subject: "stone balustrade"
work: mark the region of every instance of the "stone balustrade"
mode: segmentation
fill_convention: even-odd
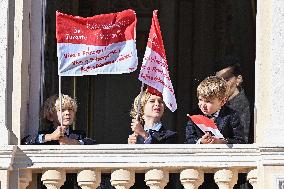
[[[135,182],[135,178],[134,171],[132,170],[119,169],[114,171],[111,175],[111,184],[117,189],[129,189]],[[169,180],[169,173],[166,171],[155,169],[151,169],[145,173],[145,181],[147,186],[151,189],[163,189],[167,184]],[[47,189],[60,189],[66,179],[66,175],[65,171],[59,170],[48,170],[43,173],[41,180]],[[78,173],[77,180],[79,186],[83,189],[95,189],[99,186],[100,180],[100,173],[96,171],[88,170],[83,170]],[[187,169],[182,171],[180,180],[185,189],[196,189],[202,184],[203,180],[203,174],[196,169]],[[214,176],[215,176],[215,180],[220,189],[233,189],[233,187],[237,181],[237,172],[227,169],[223,169],[217,171]],[[31,172],[25,172],[29,175],[21,174],[19,176],[20,183],[19,186],[20,189],[26,189],[31,181]],[[249,182],[251,182],[251,178],[248,177]],[[255,172],[255,170],[253,170],[248,173]],[[253,180],[255,184],[255,177]],[[257,186],[251,185],[255,188]]]
[[[28,146],[3,146],[0,150],[0,175],[1,189],[9,189],[14,184],[8,181],[10,171],[18,172],[18,188],[23,189],[27,188],[32,189],[32,183],[37,182],[32,178],[33,173],[42,173],[41,182],[49,189],[59,189],[63,184],[66,179],[66,173],[77,173],[77,184],[84,189],[94,189],[98,187],[101,181],[101,173],[107,173],[111,174],[110,182],[116,189],[128,189],[135,184],[135,173],[144,173],[145,183],[151,189],[163,189],[169,181],[169,173],[176,173],[180,175],[180,183],[187,189],[196,189],[204,182],[204,173],[213,173],[216,184],[222,189],[232,189],[236,183],[238,178],[238,173],[248,173],[247,179],[255,189],[257,186],[257,167],[263,163],[273,163],[273,159],[279,163],[283,161],[283,148],[263,149],[254,145],[190,145],[185,144],[173,145],[104,145],[82,146],[38,146],[34,145]],[[272,151],[276,156],[272,159]]]

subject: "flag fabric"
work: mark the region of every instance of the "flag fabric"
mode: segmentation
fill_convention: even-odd
[[[154,10],[153,13],[152,23],[147,44],[146,50],[141,68],[139,76],[139,80],[147,85],[152,87],[156,89],[162,93],[163,99],[167,107],[173,112],[177,109],[177,105],[174,91],[171,80],[169,75],[168,66],[160,28],[159,22],[157,16],[157,10]]]
[[[192,121],[201,129],[204,133],[210,131],[208,132],[212,132],[213,135],[218,138],[224,138],[223,136],[214,122],[214,121],[205,116],[201,115],[191,115],[193,116],[189,116]]]
[[[64,14],[57,11],[56,14],[56,30],[57,46],[58,68],[58,75],[63,76],[77,76],[103,74],[115,74],[128,73],[136,70],[138,62],[136,46],[136,15],[134,11],[129,9],[118,13],[104,14],[86,18]]]

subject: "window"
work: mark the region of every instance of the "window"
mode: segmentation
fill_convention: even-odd
[[[77,77],[62,77],[62,93],[70,95],[77,98],[79,105],[75,127],[86,131],[89,137],[93,137],[100,143],[126,143],[130,128],[130,120],[129,113],[133,99],[139,93],[141,82],[137,79],[147,41],[152,17],[152,10],[159,9],[159,19],[163,36],[171,77],[175,91],[178,104],[178,109],[174,114],[167,110],[164,122],[168,128],[178,131],[180,144],[184,142],[184,128],[186,121],[186,113],[197,107],[196,88],[199,82],[209,75],[213,74],[214,61],[225,54],[233,52],[239,56],[244,70],[244,87],[251,104],[254,104],[254,71],[255,49],[255,12],[252,2],[242,1],[235,2],[221,1],[206,2],[181,0],[182,1],[158,0],[107,0],[103,1],[95,0],[79,0],[73,1],[63,0],[44,1],[43,13],[44,17],[43,31],[45,35],[42,45],[43,49],[41,93],[40,97],[43,101],[52,94],[58,94],[58,84],[55,27],[55,11],[58,10],[64,13],[86,17],[104,13],[116,12],[130,8],[134,9],[137,14],[137,46],[139,61],[138,69],[131,74],[115,75],[104,75]]]

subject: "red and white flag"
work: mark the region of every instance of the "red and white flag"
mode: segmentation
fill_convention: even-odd
[[[214,122],[214,121],[205,116],[201,115],[191,115],[193,116],[189,116],[194,123],[205,133],[206,132],[212,132],[213,135],[218,138],[224,138],[223,136]]]
[[[128,73],[136,70],[138,61],[136,46],[136,16],[134,10],[126,10],[121,12],[94,16],[86,18],[64,14],[57,11],[56,14],[56,30],[57,46],[58,68],[58,74],[61,76],[77,76],[103,74],[115,74]]]
[[[150,31],[147,45],[146,50],[141,68],[139,76],[139,80],[161,92],[163,96],[163,99],[167,107],[173,112],[177,109],[177,105],[174,91],[171,80],[169,75],[168,66],[160,28],[159,22],[157,16],[157,9],[153,13],[152,23]]]

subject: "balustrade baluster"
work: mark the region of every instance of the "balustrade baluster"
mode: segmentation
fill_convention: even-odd
[[[97,171],[89,170],[83,170],[78,173],[77,180],[79,186],[83,189],[93,189],[97,188],[100,184],[101,180],[101,173]]]
[[[66,179],[66,175],[65,171],[53,170],[48,170],[43,173],[41,180],[43,183],[47,188],[48,189],[60,189],[60,188],[64,183]]]
[[[112,172],[111,177],[111,185],[115,187],[117,189],[129,189],[135,182],[135,173],[133,171],[123,170],[125,169],[120,169]]]
[[[32,180],[32,171],[30,170],[20,170],[19,173],[19,181],[20,189],[26,189],[26,188]]]
[[[185,169],[187,170],[183,170],[180,174],[180,180],[185,189],[196,189],[203,183],[204,179],[204,172],[199,170],[193,169]]]
[[[156,169],[152,169],[152,170],[147,171],[145,175],[145,179],[146,185],[150,187],[150,189],[163,189],[167,184],[169,180],[169,175],[168,171],[165,171]]]
[[[8,170],[0,170],[0,189],[9,189],[9,176],[8,172],[9,174]]]
[[[252,170],[248,173],[247,178],[247,179],[249,182],[253,187],[253,189],[257,189],[257,169],[253,169],[255,170]]]
[[[218,171],[217,171],[214,176],[215,181],[219,188],[220,189],[233,189],[233,187],[237,182],[238,177],[238,173],[235,171],[223,169]]]

